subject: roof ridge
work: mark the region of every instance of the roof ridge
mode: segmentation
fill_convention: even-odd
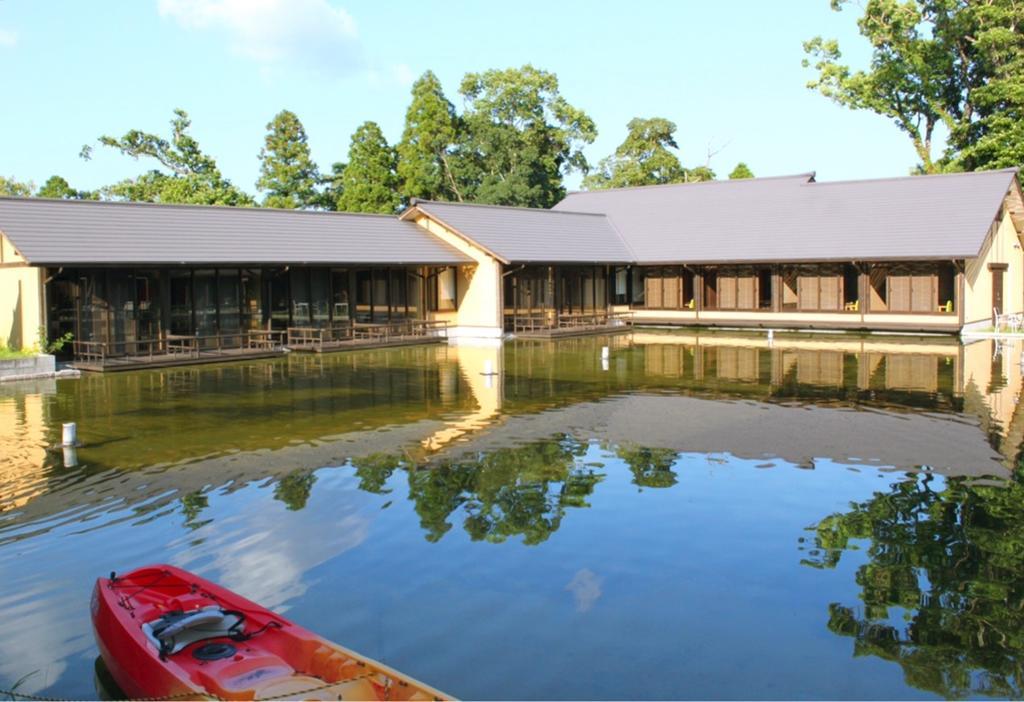
[[[567,197],[571,195],[579,195],[600,194],[631,190],[707,185],[719,185],[744,183],[748,184],[753,182],[795,179],[813,179],[816,174],[815,170],[802,173],[788,175],[770,176],[738,179],[708,180],[688,182],[666,183],[608,188],[593,190],[580,190],[567,192]]]
[[[483,203],[453,202],[425,200],[417,199],[410,203],[410,207],[414,207],[422,205],[435,205],[465,207],[471,207],[520,211],[543,212],[562,214],[595,216],[604,217],[604,213],[587,212],[564,210],[556,210],[551,208],[498,205]]]
[[[105,200],[46,198],[38,197],[0,196],[0,202],[38,202],[76,206],[116,206],[130,208],[138,207],[143,208],[196,209],[200,210],[270,212],[289,214],[316,215],[333,215],[354,216],[372,218],[386,218],[399,219],[397,214],[338,211],[330,210],[292,209],[255,206],[221,205],[214,205],[191,203],[175,203]]]
[[[984,170],[927,174],[915,174],[900,176],[891,176],[872,178],[848,179],[829,181],[816,181],[803,184],[810,186],[840,185],[844,184],[918,180],[926,180],[942,178],[971,177],[998,173],[1015,174],[1019,172],[1019,167],[1006,167],[1008,168]]]

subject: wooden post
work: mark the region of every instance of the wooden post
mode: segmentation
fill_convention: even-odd
[[[698,320],[702,309],[703,309],[704,301],[704,282],[703,267],[699,266],[694,269],[694,287],[695,315]]]

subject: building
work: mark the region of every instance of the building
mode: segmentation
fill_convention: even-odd
[[[588,332],[623,323],[692,326],[928,332],[951,334],[993,324],[994,315],[1024,314],[1024,202],[1014,169],[976,173],[823,183],[811,175],[629,188],[571,194],[551,210],[415,201],[398,216],[10,198],[0,200],[0,340],[14,347],[32,345],[42,327],[52,339],[72,333],[75,355],[82,365],[107,368],[128,362],[175,363],[280,352],[282,348],[321,351],[360,345],[424,342],[441,337],[499,339],[505,334],[554,335]]]

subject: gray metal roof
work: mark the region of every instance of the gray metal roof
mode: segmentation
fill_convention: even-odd
[[[475,242],[506,262],[583,263],[625,263],[634,260],[634,256],[605,216],[598,214],[574,213],[532,208],[510,207],[427,201],[415,201],[414,206],[431,217]]]
[[[14,198],[0,198],[0,229],[30,263],[39,265],[130,264],[455,264],[472,262],[468,257],[412,223],[401,221],[396,216],[247,208]]]
[[[640,263],[705,263],[751,261],[887,260],[924,258],[943,259],[976,257],[1015,176],[1015,169],[985,172],[838,182],[813,182],[813,175],[643,187],[571,193],[554,210],[607,214]]]

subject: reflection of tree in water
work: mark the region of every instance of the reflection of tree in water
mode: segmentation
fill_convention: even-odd
[[[202,511],[207,508],[209,503],[207,495],[200,491],[195,491],[184,495],[180,498],[182,515],[185,517],[185,525],[191,530],[195,530],[214,520],[210,519],[200,521],[198,518]]]
[[[828,628],[837,634],[855,638],[854,655],[873,655],[901,664],[908,684],[949,698],[979,695],[1020,698],[1024,692],[1024,480],[1018,478],[1006,485],[973,485],[965,479],[951,479],[937,485],[930,474],[894,484],[888,492],[876,494],[865,502],[852,504],[850,512],[828,516],[816,526],[815,549],[804,563],[818,568],[835,568],[846,551],[858,550],[857,541],[867,541],[866,562],[855,575],[863,606],[830,604]]]
[[[634,477],[632,482],[640,488],[664,488],[671,487],[679,481],[672,467],[677,457],[676,452],[669,449],[664,449],[637,447],[619,447],[615,454],[630,467]]]
[[[588,507],[586,500],[603,476],[575,460],[586,453],[586,445],[565,439],[538,442],[515,448],[493,450],[469,459],[446,461],[426,469],[411,471],[409,475],[410,497],[430,541],[438,541],[453,525],[447,520],[456,509],[463,508],[467,515],[463,526],[474,541],[501,542],[512,536],[522,535],[525,544],[540,544],[559,528],[566,507]]]
[[[392,474],[401,466],[401,460],[396,454],[375,453],[358,459],[353,459],[351,462],[360,481],[358,488],[364,491],[376,494],[386,494],[392,491],[385,487]]]
[[[306,505],[311,493],[312,487],[316,480],[315,474],[311,471],[299,470],[288,474],[281,478],[274,487],[274,498],[280,500],[289,510],[296,511],[303,509]]]

